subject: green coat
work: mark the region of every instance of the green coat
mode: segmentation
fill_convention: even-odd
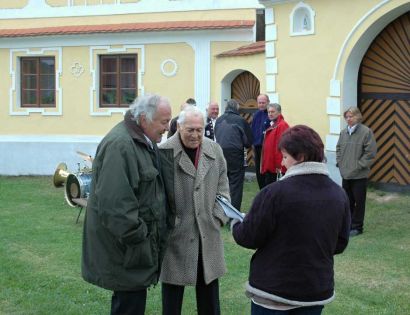
[[[377,152],[377,145],[372,130],[363,124],[359,123],[351,135],[349,135],[347,127],[341,131],[339,139],[336,148],[336,159],[339,170],[343,179],[358,179],[367,178],[370,172],[370,168]]]
[[[158,171],[155,152],[159,150],[155,144],[153,150],[148,144],[140,128],[130,119],[131,115],[127,113],[125,119],[112,129],[98,146],[95,159],[93,163],[93,176],[84,225],[82,263],[82,276],[86,281],[106,289],[118,291],[128,291],[142,289],[158,282],[161,264],[164,254],[168,235],[174,224],[173,169],[172,151],[161,150],[160,156],[162,173]]]

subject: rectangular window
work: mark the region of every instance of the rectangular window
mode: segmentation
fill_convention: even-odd
[[[128,107],[137,96],[137,54],[127,54],[123,55],[100,55],[100,107]]]
[[[21,57],[21,107],[38,107],[42,108],[49,107],[56,107],[55,96],[55,57]]]

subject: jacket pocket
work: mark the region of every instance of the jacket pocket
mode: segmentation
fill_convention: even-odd
[[[155,256],[156,251],[153,249],[152,242],[152,238],[148,236],[148,238],[141,242],[132,246],[127,246],[125,253],[123,266],[127,269],[138,269],[150,267],[154,266],[156,261]]]

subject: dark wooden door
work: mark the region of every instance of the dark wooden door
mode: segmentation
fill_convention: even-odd
[[[359,75],[359,107],[363,115],[363,123],[371,128],[374,132],[378,148],[378,153],[370,175],[370,180],[375,182],[405,185],[410,185],[410,78],[410,12],[408,12],[391,23],[376,37],[363,58]]]
[[[231,97],[239,102],[240,106],[240,113],[246,120],[251,125],[253,113],[257,110],[257,98],[260,93],[260,82],[251,72],[245,71],[236,77],[233,81],[231,85]],[[250,169],[254,168],[253,152],[252,149],[247,149],[247,163]]]

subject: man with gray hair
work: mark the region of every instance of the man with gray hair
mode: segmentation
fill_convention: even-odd
[[[219,315],[220,311],[218,278],[222,277],[226,271],[223,248],[223,242],[220,229],[228,221],[223,210],[216,200],[216,195],[221,195],[229,200],[229,190],[226,165],[221,148],[218,144],[204,136],[204,115],[199,109],[193,106],[188,106],[179,115],[177,133],[160,145],[160,149],[172,149],[174,161],[174,186],[176,206],[176,217],[175,228],[172,232],[161,269],[163,315],[170,315],[181,314],[184,291],[184,286],[195,286],[198,314]]]
[[[271,103],[267,105],[268,118],[264,123],[264,133],[260,165],[260,171],[263,180],[261,188],[262,188],[278,180],[286,172],[286,168],[282,164],[282,154],[278,147],[279,142],[282,135],[289,127],[288,123],[285,121],[281,111],[281,105],[277,103]]]
[[[215,141],[214,127],[219,114],[219,106],[217,102],[213,101],[212,101],[210,102],[209,102],[206,108],[207,118],[206,117],[205,133],[205,137]]]
[[[229,185],[232,205],[240,211],[243,191],[244,175],[245,177],[244,149],[251,147],[253,138],[251,128],[244,118],[239,113],[239,104],[236,100],[232,99],[227,102],[224,114],[217,119],[215,126],[215,135],[217,143],[222,147],[223,153],[227,163]]]
[[[137,98],[126,113],[123,121],[117,124],[102,140],[98,147],[93,164],[93,175],[84,224],[82,263],[82,276],[86,281],[105,289],[112,290],[111,314],[136,314],[143,315],[145,311],[147,288],[157,283],[166,242],[174,221],[173,186],[172,151],[159,151],[156,143],[160,142],[164,133],[168,128],[171,117],[171,108],[168,100],[158,95],[147,95]]]

